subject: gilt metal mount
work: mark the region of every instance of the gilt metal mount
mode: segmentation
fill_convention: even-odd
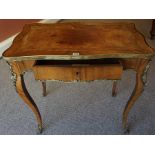
[[[13,84],[13,85],[15,88],[16,90],[16,86],[17,76],[15,72],[14,72],[11,64],[7,62],[9,66],[11,74],[11,80]]]
[[[149,62],[145,68],[144,72],[142,76],[142,78],[144,85],[147,85],[147,74],[150,67],[150,60]]]

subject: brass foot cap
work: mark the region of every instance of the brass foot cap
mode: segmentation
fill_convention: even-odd
[[[124,134],[129,134],[130,133],[130,129],[129,128],[125,128],[127,129],[124,129]]]
[[[43,131],[43,129],[41,125],[38,125],[38,128],[40,135]]]

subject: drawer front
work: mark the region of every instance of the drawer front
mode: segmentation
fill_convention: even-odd
[[[66,82],[75,81],[87,81],[100,80],[107,79],[112,80],[116,80],[121,78],[122,70],[122,66],[119,64],[111,65],[111,64],[109,65],[83,65],[73,66],[75,65],[69,66],[34,66],[33,69],[34,74],[36,79],[39,80],[61,80]]]
[[[79,80],[84,81],[100,80],[106,79],[109,80],[107,79],[112,80],[117,80],[121,78],[122,72],[122,67],[119,65],[108,65],[106,66],[100,66],[82,67],[80,70],[80,77],[81,79]]]

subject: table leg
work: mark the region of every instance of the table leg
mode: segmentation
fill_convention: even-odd
[[[126,105],[123,113],[123,117],[122,122],[124,130],[125,128],[125,132],[130,130],[128,128],[127,125],[127,121],[128,115],[131,109],[135,102],[141,94],[143,92],[145,83],[146,83],[146,77],[147,71],[149,67],[149,60],[141,60],[137,68],[136,77],[136,82],[135,87],[131,96]]]
[[[33,112],[37,120],[38,124],[38,127],[41,134],[42,131],[42,121],[40,113],[37,106],[36,105],[32,98],[29,94],[27,90],[24,82],[24,78],[23,75],[17,75],[15,83],[16,88],[17,92],[20,96],[30,108]]]
[[[46,90],[46,81],[40,81],[42,82],[43,92],[43,97],[45,97],[47,95]]]
[[[113,83],[112,91],[112,95],[114,98],[117,94],[117,82],[116,79]]]

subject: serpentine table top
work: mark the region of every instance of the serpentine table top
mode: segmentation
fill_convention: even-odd
[[[52,59],[50,60],[57,59],[62,60],[79,59],[83,59],[106,58],[147,58],[153,55],[153,48],[149,47],[144,38],[142,34],[137,31],[134,24],[130,23],[67,23],[45,24],[41,24],[33,24],[25,25],[22,32],[15,38],[11,47],[3,53],[3,57],[7,60],[25,60]]]

